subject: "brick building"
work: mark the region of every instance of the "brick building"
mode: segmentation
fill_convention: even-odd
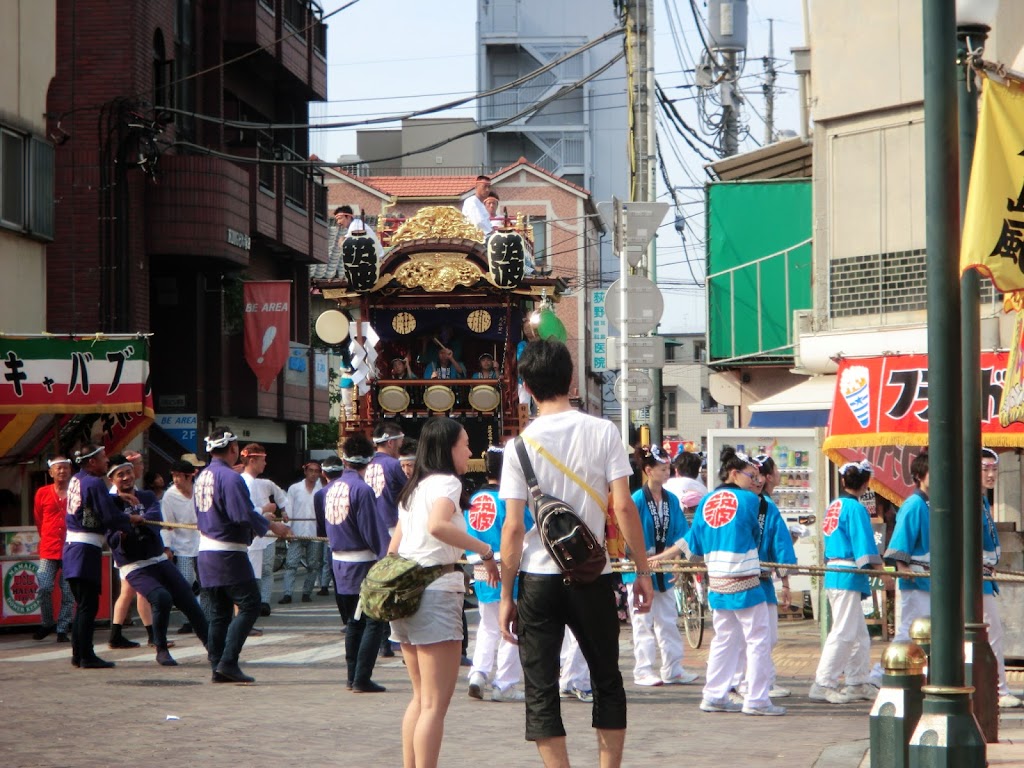
[[[600,378],[590,372],[588,313],[589,289],[600,286],[598,244],[604,229],[589,191],[521,158],[492,175],[492,186],[500,198],[499,213],[506,211],[511,218],[520,213],[527,217],[533,232],[535,258],[538,269],[566,281],[569,289],[555,308],[566,329],[568,345],[573,356],[576,381],[575,389],[590,412],[601,414]],[[324,168],[329,210],[345,203],[362,212],[372,226],[379,217],[410,216],[424,206],[448,205],[461,209],[464,200],[473,194],[476,175],[438,176],[356,176],[339,169]]]
[[[307,168],[273,162],[308,157],[307,130],[290,128],[263,131],[251,123],[307,123],[309,102],[326,99],[326,31],[318,4],[309,0],[58,0],[56,18],[56,73],[47,96],[48,132],[56,137],[56,232],[47,254],[47,330],[54,332],[151,332],[152,383],[157,414],[196,414],[199,436],[217,421],[237,427],[243,439],[267,443],[273,467],[290,474],[304,448],[301,425],[326,416],[326,387],[316,388],[309,342],[308,264],[326,259],[326,192]],[[243,356],[241,285],[246,280],[291,280],[291,355],[309,359],[307,365],[286,366],[269,391],[261,391]],[[181,453],[183,447],[155,428],[148,441],[153,465]]]

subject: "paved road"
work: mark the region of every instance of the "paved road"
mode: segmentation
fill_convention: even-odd
[[[317,597],[312,604],[275,605],[273,615],[260,621],[265,636],[247,642],[241,665],[258,680],[255,686],[211,685],[203,649],[194,637],[176,638],[179,668],[159,668],[147,651],[100,651],[118,664],[114,670],[78,670],[70,667],[68,646],[34,642],[27,633],[0,635],[0,763],[6,766],[246,766],[276,768],[292,765],[364,767],[401,766],[399,722],[411,689],[400,658],[380,661],[375,679],[389,688],[387,694],[361,695],[346,692],[343,683],[343,637],[333,599]],[[783,702],[791,711],[784,719],[699,713],[700,685],[654,689],[626,685],[631,709],[626,766],[728,766],[852,768],[860,763],[867,745],[869,702],[838,706],[810,702],[805,696],[817,659],[817,631],[811,621],[783,625],[777,658],[781,683],[799,694]],[[441,766],[477,766],[491,762],[508,768],[540,765],[534,748],[523,740],[522,704],[470,700],[461,681],[449,712]],[[575,766],[595,766],[597,761],[588,705],[573,701],[562,704]],[[626,681],[631,681],[632,656],[629,631],[624,627],[620,660]],[[708,638],[702,650],[689,652],[686,665],[703,673]],[[142,629],[135,626],[126,633],[138,640]]]

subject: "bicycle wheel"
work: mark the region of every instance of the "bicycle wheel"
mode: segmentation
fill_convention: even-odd
[[[695,587],[693,577],[688,575],[680,575],[684,576],[677,581],[674,591],[679,616],[682,622],[682,627],[688,643],[694,649],[699,648],[702,642],[704,627],[704,607],[699,593]]]

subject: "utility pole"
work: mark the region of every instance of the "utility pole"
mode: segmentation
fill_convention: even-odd
[[[737,85],[737,59],[735,50],[727,50],[722,52],[724,73],[721,89],[721,99],[723,107],[723,148],[725,157],[736,155],[738,151],[739,97]]]
[[[769,40],[768,55],[763,60],[765,72],[765,82],[763,86],[763,90],[765,97],[765,131],[764,142],[765,146],[774,142],[775,135],[774,126],[774,92],[777,73],[774,64],[773,19],[768,19],[769,25]]]

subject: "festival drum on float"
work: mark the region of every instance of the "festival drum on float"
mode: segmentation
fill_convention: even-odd
[[[399,413],[407,409],[410,403],[410,396],[406,389],[395,385],[382,387],[378,395],[378,403],[383,410],[389,413]]]
[[[452,388],[442,385],[434,385],[426,388],[423,398],[424,404],[431,412],[442,413],[450,411],[455,405],[456,398]]]
[[[471,388],[468,397],[469,403],[472,408],[480,412],[489,413],[494,411],[500,406],[500,395],[497,387],[490,385],[478,385]]]

